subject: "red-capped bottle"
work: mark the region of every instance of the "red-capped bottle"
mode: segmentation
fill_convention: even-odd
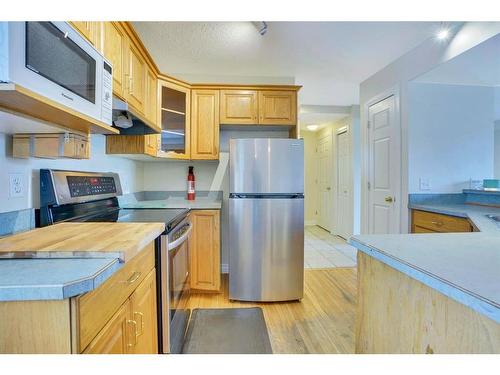
[[[187,200],[195,200],[195,178],[193,170],[194,168],[193,166],[189,166],[188,176],[187,181]]]

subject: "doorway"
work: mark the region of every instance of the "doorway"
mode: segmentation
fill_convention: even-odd
[[[327,231],[331,231],[331,175],[332,177],[331,171],[332,141],[331,134],[328,130],[327,132],[322,133],[318,139],[317,145],[318,175],[317,179],[318,183],[318,225]]]
[[[345,126],[336,130],[335,137],[335,157],[336,163],[335,167],[336,177],[336,188],[335,190],[336,196],[335,218],[336,217],[335,233],[345,239],[348,239],[352,233],[352,218],[351,195],[351,173],[350,169],[351,159],[348,128],[349,127]]]
[[[389,234],[400,233],[401,171],[401,131],[396,109],[396,100],[394,95],[391,95],[369,106],[368,111],[368,193],[368,230],[370,234]]]

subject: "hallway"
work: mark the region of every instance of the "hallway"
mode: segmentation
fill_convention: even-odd
[[[340,267],[356,267],[356,249],[350,245],[341,237],[332,235],[330,233],[318,226],[305,226],[305,233],[304,266],[307,269],[335,268]]]

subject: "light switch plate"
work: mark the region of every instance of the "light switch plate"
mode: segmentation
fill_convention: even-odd
[[[24,189],[25,191],[24,184],[24,178],[23,174],[19,173],[10,173],[9,176],[9,198],[19,198],[24,197]]]
[[[431,183],[429,178],[420,178],[419,181],[420,190],[422,191],[426,191],[431,190]]]

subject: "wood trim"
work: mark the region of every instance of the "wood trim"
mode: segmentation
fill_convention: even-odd
[[[158,75],[158,79],[163,81],[166,82],[180,86],[185,88],[189,89],[193,88],[191,84],[187,82],[168,75],[160,72]]]
[[[159,73],[159,69],[154,60],[149,53],[147,49],[138,35],[130,21],[119,21],[115,23],[120,24],[125,31],[128,37],[131,39],[143,56],[146,62],[156,75],[160,74]]]
[[[271,91],[299,91],[303,86],[289,85],[278,85],[262,84],[256,85],[234,84],[226,84],[209,83],[205,84],[191,84],[192,89],[218,89],[222,90],[227,89],[248,90]]]
[[[104,134],[119,134],[119,131],[111,126],[104,123],[89,116],[71,109],[63,105],[16,84],[0,84],[0,108],[5,108],[12,111],[22,113],[34,118],[43,120],[50,123],[54,123],[69,129],[76,130],[85,134],[93,133]]]

